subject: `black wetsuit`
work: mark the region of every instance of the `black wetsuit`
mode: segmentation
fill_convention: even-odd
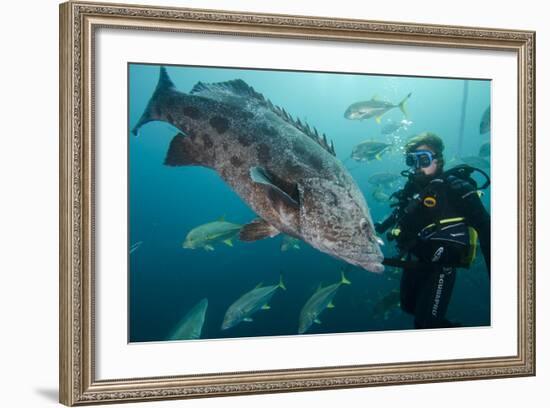
[[[468,181],[453,175],[444,176],[440,175],[421,183],[410,178],[405,187],[396,194],[399,199],[399,205],[394,213],[396,223],[401,233],[395,238],[402,254],[408,254],[408,259],[417,261],[417,266],[404,267],[401,282],[401,308],[415,317],[415,328],[430,328],[451,327],[456,325],[445,318],[457,274],[455,267],[436,264],[426,257],[417,233],[426,226],[440,220],[458,217],[464,217],[467,225],[473,227],[477,232],[488,272],[490,275],[490,216],[482,204],[475,186]],[[426,196],[434,196],[435,202],[429,202],[427,207],[422,198]]]

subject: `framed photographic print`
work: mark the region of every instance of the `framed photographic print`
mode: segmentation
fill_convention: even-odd
[[[70,2],[60,5],[60,401],[67,405],[169,399],[535,375],[535,164],[535,74],[535,32],[191,9]]]

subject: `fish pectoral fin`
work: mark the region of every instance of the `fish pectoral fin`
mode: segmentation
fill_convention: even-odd
[[[264,220],[260,219],[251,222],[251,223],[244,225],[241,229],[239,233],[239,240],[247,242],[251,242],[259,240],[270,237],[271,238],[279,234],[280,231]]]
[[[314,321],[314,323],[319,324],[321,324],[321,321],[317,318],[315,318]]]
[[[224,240],[223,242],[227,245],[231,247],[233,247],[233,244],[231,238]]]
[[[212,245],[208,244],[204,246],[204,249],[208,251],[214,251],[214,247]]]
[[[187,137],[180,132],[174,137],[170,143],[164,162],[165,165],[170,166],[200,165],[202,164],[198,159],[197,161],[196,149],[193,145],[193,143],[189,137]]]
[[[380,161],[381,159],[381,154],[379,153],[378,152],[375,156],[376,159]]]
[[[275,176],[268,173],[264,168],[257,166],[250,168],[249,173],[253,182],[262,186],[267,190],[268,196],[276,209],[281,205],[284,207],[290,207],[298,210],[300,206],[296,195],[297,187],[289,185],[282,185],[285,184],[289,184],[281,181],[277,182]]]
[[[376,115],[375,120],[379,125],[381,123],[382,115],[378,116],[377,117]]]
[[[243,321],[248,322],[252,322],[253,320],[252,318],[248,317],[247,317],[243,319]]]
[[[268,310],[272,308],[267,304],[266,304],[264,305],[263,305],[261,309],[264,310]]]
[[[332,309],[336,307],[335,306],[332,302],[332,300],[327,306],[328,309]]]

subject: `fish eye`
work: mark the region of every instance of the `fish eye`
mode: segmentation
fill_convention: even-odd
[[[361,218],[360,222],[359,224],[361,229],[363,230],[367,229],[368,225],[367,220],[365,218]]]

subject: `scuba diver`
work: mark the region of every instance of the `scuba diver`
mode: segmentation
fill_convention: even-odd
[[[446,171],[442,170],[445,163],[443,155],[444,144],[441,138],[434,133],[426,132],[412,138],[405,146],[406,165],[410,168],[401,173],[409,179],[404,187],[392,195],[398,201],[391,206],[395,209],[385,221],[374,224],[378,233],[387,232],[388,240],[395,240],[399,253],[397,259],[386,258],[383,264],[403,268],[400,286],[401,310],[413,315],[415,328],[430,328],[459,327],[460,323],[449,321],[445,317],[454,285],[457,267],[469,268],[475,257],[477,237],[490,278],[490,216],[480,200],[480,191],[490,184],[489,176],[481,170],[467,165],[460,165]],[[477,171],[485,176],[486,182],[480,188],[470,174]]]

